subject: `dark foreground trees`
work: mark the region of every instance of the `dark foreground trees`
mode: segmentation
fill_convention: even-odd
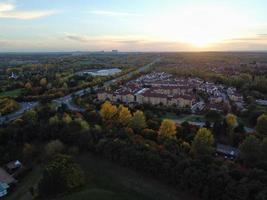
[[[51,196],[62,193],[70,192],[84,184],[84,180],[83,173],[81,170],[71,157],[66,155],[58,155],[53,158],[53,159],[45,168],[41,179],[38,186],[39,195],[42,197]]]

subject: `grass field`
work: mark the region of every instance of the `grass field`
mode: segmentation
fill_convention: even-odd
[[[0,97],[14,97],[12,98],[18,97],[21,93],[22,95],[23,89],[14,89],[16,90],[5,91],[7,92],[2,92],[0,93]]]
[[[162,117],[164,120],[165,118],[177,120],[183,121],[194,122],[205,122],[205,119],[203,115],[196,115],[192,114],[188,115],[181,115],[177,116],[176,114],[172,113],[165,113],[167,114]]]
[[[100,158],[87,154],[77,158],[77,161],[81,166],[85,173],[86,179],[86,185],[79,191],[52,199],[53,200],[138,200],[192,200],[196,198],[189,197],[181,192],[170,187],[160,182],[148,177],[142,176],[136,172],[125,168]],[[40,177],[40,170],[36,171],[33,171],[26,180],[21,182],[20,185],[25,184],[17,190],[15,194],[9,197],[8,200],[31,200],[31,199],[28,193],[28,188],[32,185],[36,184]],[[39,176],[36,177],[38,171]]]

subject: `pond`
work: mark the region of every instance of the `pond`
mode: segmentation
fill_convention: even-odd
[[[118,68],[109,68],[105,69],[90,69],[76,73],[79,75],[84,75],[88,74],[86,75],[99,76],[107,76],[114,75],[121,72],[122,70]]]

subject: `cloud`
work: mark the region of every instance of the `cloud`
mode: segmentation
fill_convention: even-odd
[[[227,40],[223,41],[226,42],[267,42],[267,34],[261,33],[262,34],[257,34],[254,36],[250,37],[234,38]]]
[[[140,15],[136,13],[124,12],[111,11],[101,10],[93,10],[89,12],[89,13],[97,15],[110,16],[119,16],[117,17],[124,16],[140,16]]]
[[[79,42],[89,42],[90,40],[87,36],[83,36],[77,35],[66,34],[66,37],[67,39]]]
[[[147,42],[149,40],[139,36],[97,36],[79,35],[65,33],[66,38],[70,40],[84,43],[88,42],[87,43],[94,41],[100,42],[104,43],[103,42],[127,44],[134,44]]]
[[[2,12],[11,11],[15,9],[15,6],[13,4],[9,3],[0,3],[0,12]]]
[[[0,3],[0,18],[6,18],[17,19],[26,20],[39,18],[52,15],[56,13],[58,11],[52,10],[34,11],[17,11],[16,8],[15,4],[11,3]]]

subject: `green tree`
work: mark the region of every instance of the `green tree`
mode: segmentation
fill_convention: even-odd
[[[159,136],[165,138],[175,138],[176,136],[176,125],[174,121],[173,120],[165,119],[164,119],[161,124],[159,131]]]
[[[211,111],[207,112],[205,116],[206,120],[210,121],[211,122],[220,122],[222,119],[222,115],[218,112],[214,110],[209,110]]]
[[[249,135],[249,136],[245,138],[245,139],[239,147],[240,151],[240,155],[239,155],[242,160],[243,160],[246,165],[251,166],[255,164],[256,164],[259,159],[260,153],[260,143],[259,139],[258,139],[253,135]]]
[[[83,185],[84,183],[83,173],[79,167],[73,160],[70,156],[64,155],[57,155],[45,168],[41,179],[38,185],[39,195],[42,197],[52,196],[57,194],[69,192]]]
[[[64,144],[59,140],[53,140],[49,142],[45,147],[45,152],[47,157],[51,157],[55,156],[55,155],[63,152],[64,148]]]
[[[147,124],[146,126],[146,120],[145,116],[143,112],[138,110],[138,111],[135,112],[129,124],[129,127],[136,131],[140,131],[145,128],[146,128]]]
[[[214,152],[214,146],[213,148],[214,142],[214,138],[210,130],[209,130],[205,128],[200,128],[197,133],[193,140],[192,144],[192,148],[191,150],[194,155],[201,155],[210,154]]]
[[[37,112],[34,110],[30,110],[26,112],[24,116],[26,120],[34,123],[37,122],[38,116]]]
[[[64,113],[62,120],[64,123],[68,124],[72,122],[72,119],[70,115],[66,113]]]
[[[257,121],[256,130],[259,135],[266,137],[267,135],[267,116],[266,114],[262,114],[262,115],[258,117]]]
[[[267,161],[267,137],[263,139],[261,146],[261,156],[262,154],[261,158],[265,161]]]

